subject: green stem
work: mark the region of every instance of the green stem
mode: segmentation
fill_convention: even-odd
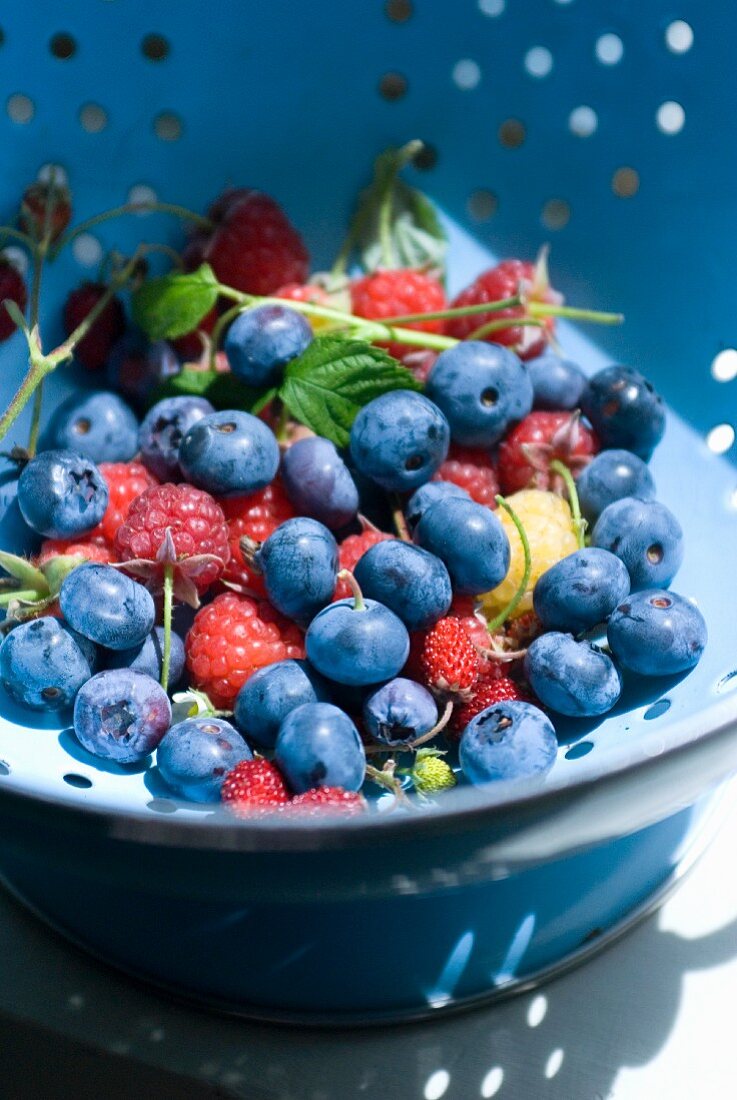
[[[391,268],[394,264],[394,252],[391,234],[391,219],[393,204],[393,188],[394,178],[391,174],[387,179],[379,207],[378,228],[382,265],[386,268]]]
[[[552,316],[566,318],[572,320],[579,320],[602,325],[615,325],[623,323],[624,315],[620,313],[590,310],[581,308],[536,301],[528,301],[526,308],[531,315],[543,317]]]
[[[279,443],[287,443],[288,427],[290,416],[290,411],[286,404],[282,402],[277,422],[274,433],[276,438]]]
[[[526,593],[531,573],[532,560],[529,542],[523,525],[515,511],[502,496],[497,496],[496,500],[498,505],[504,509],[510,517],[516,528],[522,544],[524,556],[524,567],[523,576],[517,591],[505,607],[491,620],[487,624],[488,631],[492,636],[514,612]]]
[[[398,536],[402,541],[408,542],[412,542],[411,536],[409,530],[403,510],[400,498],[398,494],[393,494],[392,520]]]
[[[0,607],[7,607],[9,603],[15,600],[28,601],[36,601],[39,597],[39,591],[33,590],[16,590],[10,591],[0,594]]]
[[[0,439],[3,439],[30,399],[39,384],[54,368],[48,359],[37,359],[31,358],[29,369],[21,385],[0,419]]]
[[[239,304],[226,311],[219,317],[210,334],[209,364],[210,370],[215,370],[217,353],[220,343],[221,338],[227,326],[243,311],[242,306]]]
[[[541,321],[531,318],[523,318],[497,319],[487,323],[472,331],[466,339],[475,340],[481,339],[496,332],[519,326],[528,326],[543,327]]]
[[[558,474],[562,479],[566,487],[570,503],[574,530],[576,536],[579,549],[583,549],[585,545],[585,537],[586,521],[582,518],[578,494],[574,479],[569,468],[557,458],[550,462],[550,470]]]
[[[341,569],[337,575],[339,580],[345,580],[351,589],[354,599],[353,611],[365,611],[366,609],[362,591],[351,570]]]
[[[0,227],[0,240],[7,237],[17,241],[32,251],[34,247],[35,243],[29,235],[15,228],[4,225]]]
[[[164,597],[163,616],[164,639],[161,678],[160,682],[164,690],[168,692],[168,685],[170,665],[172,613],[174,569],[173,563],[169,562],[164,567],[164,580],[163,593]]]
[[[450,319],[494,312],[504,309],[517,307],[523,304],[521,296],[518,295],[493,302],[481,303],[459,307],[450,307],[446,309],[428,312],[396,316],[383,319],[385,323],[393,325],[402,325],[429,320],[444,319]]]
[[[114,218],[128,214],[153,213],[163,213],[172,215],[193,223],[199,227],[209,231],[214,228],[213,221],[177,204],[154,202],[142,202],[140,203],[126,203],[107,211],[89,218],[79,224],[60,237],[51,255],[54,259],[62,249],[79,235],[88,231],[98,225]]]
[[[43,271],[43,266],[50,242],[50,232],[49,227],[51,204],[47,207],[45,219],[46,223],[43,238],[33,250],[33,276],[30,300],[29,325],[31,337],[38,343],[38,352],[43,353],[39,334],[39,317],[41,284]],[[40,428],[43,398],[43,387],[44,381],[42,377],[35,391],[32,412],[32,416],[27,449],[28,458],[33,458],[36,452]]]

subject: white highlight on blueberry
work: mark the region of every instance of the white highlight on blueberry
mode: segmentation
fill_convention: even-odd
[[[135,204],[148,204],[157,202],[157,194],[153,188],[144,184],[138,184],[131,187],[128,193],[127,202]],[[151,211],[142,210],[136,213],[136,216],[146,216]]]
[[[72,244],[72,250],[75,260],[81,265],[87,267],[93,267],[101,261],[103,253],[103,249],[99,240],[91,234],[85,233],[75,238]]]
[[[605,33],[599,37],[596,43],[595,48],[596,57],[602,64],[609,65],[615,65],[620,61],[623,55],[624,51],[623,43],[619,36],[613,33]]]
[[[656,113],[656,122],[659,129],[665,134],[672,135],[679,133],[682,129],[685,123],[685,111],[681,104],[675,101],[666,101],[661,104]]]
[[[535,46],[528,50],[525,56],[524,63],[525,68],[528,74],[538,79],[546,77],[552,69],[553,65],[553,56],[549,49],[543,46]]]
[[[440,1100],[445,1095],[451,1080],[450,1075],[446,1069],[439,1069],[430,1075],[425,1085],[423,1096],[425,1100]]]
[[[55,163],[46,163],[39,169],[38,176],[39,181],[46,183],[51,182],[52,178],[57,185],[62,186],[68,185],[68,174],[66,170],[62,165]]]
[[[728,382],[734,380],[737,376],[737,349],[733,348],[725,348],[716,355],[711,364],[711,374],[716,381],[723,382]]]
[[[502,1068],[498,1066],[493,1066],[483,1079],[480,1090],[480,1094],[483,1100],[489,1100],[498,1094],[504,1079],[504,1072]]]
[[[29,256],[23,249],[12,245],[2,249],[2,255],[25,277],[29,269]]]
[[[537,1028],[544,1019],[547,1012],[548,1004],[546,996],[541,993],[532,999],[528,1008],[527,1017],[527,1023],[530,1028]]]
[[[586,105],[582,105],[573,109],[569,116],[568,123],[570,131],[577,137],[585,138],[591,136],[596,130],[598,126],[598,117],[594,109]]]
[[[462,90],[471,90],[477,87],[481,79],[481,70],[479,64],[475,61],[471,59],[462,59],[457,62],[453,68],[452,73],[452,78],[457,87]]]
[[[715,454],[724,454],[731,448],[735,440],[735,429],[729,423],[722,423],[711,429],[706,438],[708,448]]]
[[[551,1079],[557,1075],[563,1063],[564,1057],[564,1051],[560,1048],[556,1048],[550,1055],[547,1060],[544,1071],[544,1075],[547,1079]]]
[[[8,98],[6,105],[7,114],[13,122],[21,124],[27,124],[34,117],[35,111],[35,106],[32,100],[26,95],[22,93],[15,93]]]
[[[478,5],[482,14],[492,17],[497,17],[504,12],[506,5],[506,0],[478,0]]]
[[[692,27],[686,22],[682,20],[675,20],[667,26],[665,33],[665,39],[667,47],[671,52],[679,54],[684,53],[691,49],[694,39],[694,35]]]

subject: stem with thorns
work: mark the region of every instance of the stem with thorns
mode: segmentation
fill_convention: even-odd
[[[586,521],[582,518],[577,490],[574,479],[569,468],[557,458],[550,462],[550,469],[561,477],[566,487],[572,514],[573,525],[579,549],[584,549],[585,543]]]
[[[523,576],[516,592],[506,606],[491,620],[487,624],[488,631],[492,635],[513,613],[526,593],[531,573],[532,560],[529,542],[523,525],[515,511],[503,497],[499,495],[496,498],[497,504],[507,512],[515,526],[521,541],[524,555],[524,567]]]
[[[160,683],[164,690],[168,692],[168,684],[170,667],[172,614],[174,567],[170,562],[164,565],[164,576],[163,593],[164,597],[163,614],[163,620],[164,638],[161,677]]]

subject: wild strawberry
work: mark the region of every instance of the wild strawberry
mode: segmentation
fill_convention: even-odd
[[[296,625],[283,617],[268,603],[230,593],[222,593],[198,612],[186,637],[186,659],[191,678],[195,686],[207,694],[215,707],[231,709],[240,688],[258,668],[289,658],[304,658],[304,639]]]
[[[35,239],[41,241],[48,227],[49,240],[53,242],[57,240],[68,226],[71,218],[71,198],[69,190],[63,186],[45,181],[38,180],[27,187],[23,195],[19,215],[19,221],[21,228]]]
[[[0,252],[0,342],[9,338],[16,329],[16,325],[5,308],[1,303],[5,300],[12,300],[23,313],[25,309],[27,300],[27,291],[23,277],[16,267],[4,254]]]
[[[241,538],[246,537],[258,543],[263,542],[286,520],[294,517],[296,513],[280,481],[277,479],[263,489],[244,497],[224,499],[221,504],[228,526],[228,538],[231,556],[225,568],[222,579],[238,591],[245,591],[261,596],[266,595],[262,577],[244,558],[240,543]]]
[[[339,547],[339,569],[348,571],[352,573],[361,557],[373,546],[380,542],[393,537],[372,527],[367,527],[361,533],[349,536],[343,540]],[[343,579],[337,579],[333,601],[348,598],[351,594],[351,589],[347,581]]]
[[[532,695],[508,677],[504,676],[491,680],[480,681],[467,701],[457,709],[453,716],[453,730],[460,735],[466,727],[475,716],[488,707],[500,702],[517,700],[529,702],[534,702]]]
[[[361,793],[348,791],[338,787],[320,787],[305,792],[296,796],[283,808],[282,812],[290,816],[294,814],[301,816],[321,817],[326,814],[339,814],[343,816],[353,816],[364,813],[368,807]]]
[[[487,451],[464,447],[452,443],[448,455],[432,479],[452,482],[465,490],[474,501],[496,509],[496,495],[500,492],[493,460]]]
[[[269,196],[257,191],[246,191],[237,195],[223,196],[217,211],[222,217],[204,249],[203,259],[210,263],[218,279],[225,284],[243,292],[266,296],[287,283],[305,283],[309,268],[309,256],[300,236],[278,204]]]
[[[450,613],[459,619],[477,650],[479,658],[479,680],[490,679],[503,675],[503,664],[492,659],[483,654],[490,649],[491,642],[486,622],[481,611],[476,609],[476,598],[469,596],[460,596],[456,595],[451,606]]]
[[[430,689],[439,694],[466,697],[477,681],[480,669],[480,659],[475,647],[465,627],[457,617],[449,616],[438,621],[425,635],[420,660],[424,681]]]
[[[437,278],[423,272],[409,269],[379,271],[355,280],[351,286],[352,309],[355,315],[377,321],[390,317],[443,310],[448,306],[444,290]],[[442,319],[420,322],[412,322],[403,327],[430,333],[444,333],[445,323]],[[408,347],[397,343],[386,343],[386,347],[390,354],[398,358],[407,353]]]
[[[556,459],[566,464],[575,477],[599,449],[598,441],[592,430],[582,423],[579,411],[538,411],[530,413],[508,434],[499,446],[498,471],[503,493],[508,494],[527,488],[544,490],[557,487],[560,477],[550,470],[550,462]]]
[[[99,370],[105,363],[114,344],[124,334],[126,322],[122,303],[114,295],[97,318],[89,331],[76,346],[74,350],[74,357],[89,370]],[[64,305],[63,320],[65,334],[69,336],[84,320],[106,292],[107,288],[102,283],[84,282],[69,294]]]
[[[242,761],[233,768],[224,779],[221,789],[221,799],[236,816],[243,817],[261,816],[279,809],[289,801],[289,795],[280,772],[274,764],[263,758]]]
[[[35,564],[40,567],[53,558],[63,556],[79,556],[88,561],[103,564],[117,562],[118,558],[113,548],[100,536],[87,535],[84,539],[71,540],[55,539],[47,539],[42,542]]]

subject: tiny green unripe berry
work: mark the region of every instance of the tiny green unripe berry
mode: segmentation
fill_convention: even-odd
[[[437,754],[437,750],[420,750],[411,774],[415,791],[421,795],[431,795],[452,788],[458,782],[450,766]]]

